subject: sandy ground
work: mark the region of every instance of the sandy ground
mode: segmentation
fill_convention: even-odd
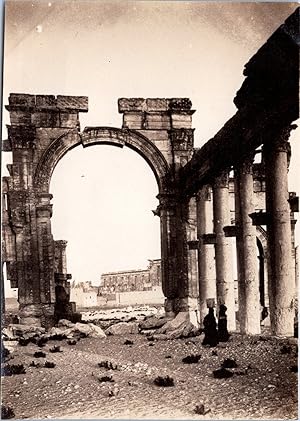
[[[243,338],[236,333],[229,342],[212,349],[201,346],[202,337],[155,342],[150,343],[144,335],[110,336],[104,339],[83,338],[75,345],[69,346],[66,341],[50,341],[42,350],[46,352],[46,358],[33,358],[33,353],[39,349],[36,345],[30,344],[26,347],[16,346],[13,359],[8,362],[14,364],[23,363],[26,368],[26,374],[2,377],[2,403],[13,408],[16,418],[90,418],[209,419],[297,419],[297,373],[290,371],[290,366],[297,364],[297,346],[293,342],[289,353],[282,354],[281,349],[286,341],[273,338],[257,337]],[[212,374],[212,370],[218,369],[225,358],[235,358],[239,367],[232,371],[241,372],[250,365],[247,374],[241,375],[236,374],[230,379],[215,379]],[[158,376],[168,375],[174,378],[175,387],[157,387],[152,381]],[[32,359],[43,364],[45,360],[53,362],[57,365],[53,369],[28,367]],[[98,363],[106,359],[120,365],[116,371],[98,367]],[[182,358],[191,354],[201,354],[200,362],[194,364],[183,364]],[[205,415],[196,415],[193,408],[203,403],[206,410],[211,410]],[[99,382],[99,376],[111,375],[114,382]],[[49,348],[60,344],[62,353],[49,353]],[[133,341],[134,345],[124,345],[125,338]],[[218,355],[212,355],[214,349]]]

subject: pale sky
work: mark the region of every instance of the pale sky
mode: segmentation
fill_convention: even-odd
[[[121,127],[121,117],[117,109],[117,100],[121,97],[189,97],[196,111],[193,117],[196,147],[201,146],[215,134],[236,111],[233,100],[244,79],[243,67],[257,50],[277,28],[297,7],[297,3],[251,3],[124,1],[13,1],[6,2],[4,82],[4,105],[11,92],[39,94],[85,95],[89,97],[89,113],[81,115],[81,126],[108,126]],[[149,259],[160,258],[160,242],[159,219],[150,212],[158,206],[156,181],[148,164],[138,155],[127,148],[119,149],[112,146],[94,146],[87,148],[77,147],[66,155],[58,164],[53,174],[50,191],[53,195],[52,231],[55,239],[69,240],[67,251],[68,270],[76,281],[90,280],[97,284],[101,273],[115,270],[145,268]],[[300,160],[299,129],[291,135],[292,157],[289,178],[289,191],[299,191],[297,176]],[[4,123],[9,124],[8,112],[4,111]],[[9,154],[5,153],[4,162],[9,161]],[[2,136],[7,137],[5,125]]]

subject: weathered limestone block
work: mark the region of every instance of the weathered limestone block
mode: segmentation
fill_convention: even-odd
[[[159,329],[156,332],[153,336],[154,339],[161,340],[175,339],[198,335],[200,330],[192,324],[189,319],[189,314],[186,312],[179,312],[173,320],[169,321],[163,326]]]
[[[28,325],[20,324],[10,324],[8,327],[3,329],[3,334],[7,336],[8,338],[12,339],[18,337],[22,337],[25,335],[31,337],[38,335],[44,334],[46,330],[44,330],[46,329],[41,327]]]
[[[168,317],[162,317],[152,316],[141,322],[139,324],[140,329],[144,330],[153,329],[157,329],[161,327],[166,323],[172,319]]]
[[[139,327],[138,323],[132,322],[121,322],[111,326],[105,331],[106,335],[118,335],[135,334],[139,333]]]
[[[106,335],[102,329],[100,327],[95,325],[91,323],[87,324],[80,323],[76,323],[72,328],[72,332],[75,334],[77,333],[81,333],[89,337],[98,338],[102,338],[106,337]]]

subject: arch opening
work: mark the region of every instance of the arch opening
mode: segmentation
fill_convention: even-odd
[[[138,274],[138,283],[141,276],[145,277],[145,288],[149,288],[149,282],[146,281],[148,266],[160,257],[160,245],[159,218],[154,217],[152,211],[157,205],[158,186],[149,168],[141,158],[129,148],[112,148],[110,142],[102,142],[91,148],[75,148],[60,161],[53,172],[50,191],[53,195],[53,208],[52,225],[54,238],[67,240],[68,271],[72,273],[74,282],[90,282],[99,287],[101,274],[107,274],[117,272],[130,272],[136,270],[145,270],[142,274]],[[127,294],[130,291],[132,276],[121,274],[124,279],[122,285],[120,273],[117,286],[112,293],[125,292],[128,304],[134,294]],[[78,300],[83,303],[96,303],[95,291],[90,290],[90,301],[84,292]],[[160,284],[153,296],[161,297],[159,304],[164,304]],[[138,298],[142,299],[142,292],[138,292]],[[101,304],[105,304],[104,300],[98,299]],[[125,287],[121,287],[128,281]],[[77,288],[77,294],[81,291]]]

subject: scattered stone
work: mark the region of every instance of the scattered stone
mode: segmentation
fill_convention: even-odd
[[[174,385],[174,379],[168,376],[164,377],[159,376],[154,379],[154,383],[156,386],[165,387],[173,387]]]
[[[126,339],[124,343],[124,345],[132,345],[135,343],[133,341]]]
[[[68,338],[67,337],[65,334],[54,334],[52,335],[51,335],[50,339],[53,340],[61,341]]]
[[[151,342],[147,345],[152,346],[154,346],[154,344],[155,343]]]
[[[8,406],[1,405],[1,419],[10,419],[15,418],[15,414],[12,408]]]
[[[182,361],[185,365],[186,364],[198,363],[201,357],[201,355],[200,354],[196,355],[197,354],[193,354],[189,355],[183,358]]]
[[[39,368],[41,367],[41,364],[39,363],[34,362],[36,361],[32,361],[29,365],[30,367],[34,367]]]
[[[292,350],[292,347],[291,346],[283,345],[280,350],[281,354],[291,354]]]
[[[11,354],[9,350],[3,346],[1,350],[2,358],[2,359],[4,362],[8,360],[10,356],[10,354]]]
[[[199,415],[205,415],[210,412],[211,412],[211,409],[209,409],[205,411],[205,408],[203,404],[199,404],[201,405],[196,405],[196,406],[194,410],[195,413]]]
[[[45,353],[41,351],[38,351],[34,353],[34,357],[37,358],[44,358],[46,357],[46,353]]]
[[[44,337],[42,337],[38,339],[37,338],[36,345],[40,347],[44,347],[48,341],[48,338]]]
[[[8,364],[3,368],[4,376],[8,376],[20,374],[26,374],[26,372],[25,368],[23,364],[15,364],[17,365],[11,364],[13,365]]]
[[[46,361],[45,360],[44,367],[47,368],[54,368],[56,364],[52,362]]]
[[[211,355],[214,356],[218,356],[218,352],[215,350],[213,350]]]
[[[101,376],[103,377],[99,377],[98,380],[100,382],[112,382],[116,381],[111,377],[113,376]]]
[[[214,378],[222,379],[225,378],[229,378],[233,376],[233,373],[225,368],[223,366],[221,369],[215,370],[214,369],[213,374]]]
[[[222,366],[224,368],[237,368],[238,366],[238,365],[235,360],[236,359],[232,359],[228,358],[223,361]]]
[[[103,361],[99,363],[98,362],[98,367],[101,368],[106,368],[108,370],[119,370],[120,368],[117,364],[110,361]]]
[[[67,343],[69,345],[76,345],[77,343],[77,341],[75,340],[68,340]]]
[[[166,355],[165,358],[168,359],[172,358],[172,356],[170,355]]]
[[[29,338],[19,338],[18,340],[18,344],[21,346],[27,346],[31,341],[31,339]]]
[[[154,341],[154,337],[151,335],[152,336],[147,336],[147,340],[150,342],[153,342]]]
[[[235,374],[239,376],[242,375],[247,375],[248,373],[247,367],[246,369],[242,370],[235,371]]]
[[[118,395],[120,390],[116,387],[113,389],[109,390],[108,395],[109,397],[116,396]]]
[[[139,327],[138,323],[134,322],[120,322],[111,326],[105,331],[106,335],[120,335],[135,334],[139,333]]]
[[[63,352],[62,350],[61,352],[60,346],[56,346],[56,345],[54,346],[48,350],[52,353],[56,353]]]
[[[133,381],[128,381],[128,385],[131,386],[138,386],[138,383]]]

